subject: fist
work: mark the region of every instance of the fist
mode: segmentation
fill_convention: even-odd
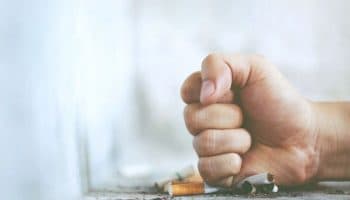
[[[274,173],[277,184],[284,185],[294,185],[304,183],[311,180],[317,172],[319,156],[319,146],[317,142],[318,137],[314,123],[315,114],[311,103],[300,95],[287,81],[278,70],[261,56],[253,55],[234,55],[212,54],[203,59],[201,71],[193,73],[184,81],[181,91],[182,98],[187,105],[184,110],[184,119],[189,132],[194,136],[193,141],[194,148],[199,157],[198,168],[201,175],[208,184],[226,187],[231,187],[247,176],[263,172]]]

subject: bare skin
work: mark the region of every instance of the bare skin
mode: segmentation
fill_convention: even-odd
[[[184,112],[185,123],[190,133],[194,136],[193,145],[199,157],[198,167],[201,174],[208,184],[226,187],[230,187],[247,176],[262,172],[269,172],[275,175],[277,183],[283,185],[299,185],[310,181],[329,180],[343,180],[350,179],[350,103],[325,103],[311,102],[300,95],[274,66],[261,56],[253,55],[233,55],[211,54],[202,61],[202,71],[191,74],[185,81],[181,90],[181,96],[187,105]]]

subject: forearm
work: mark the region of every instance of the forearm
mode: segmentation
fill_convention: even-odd
[[[339,102],[329,103],[323,102],[321,103],[314,103],[316,124],[315,128],[318,134],[317,148],[319,152],[319,163],[317,172],[315,178],[317,180],[350,180],[350,102]]]

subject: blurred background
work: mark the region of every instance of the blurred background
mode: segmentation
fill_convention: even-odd
[[[350,100],[350,70],[350,1],[254,0],[247,1],[217,0],[176,0],[101,0],[22,1],[18,0],[8,1],[0,0],[0,166],[0,189],[4,199],[78,199],[85,190],[125,190],[150,184],[162,174],[196,162],[197,158],[192,149],[192,138],[186,131],[182,116],[183,106],[179,93],[182,81],[191,73],[200,69],[201,60],[210,52],[220,52],[233,53],[237,52],[262,54],[274,63],[303,95],[314,100]]]

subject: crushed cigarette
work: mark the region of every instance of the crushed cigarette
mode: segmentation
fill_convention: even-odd
[[[165,191],[164,189],[166,185],[170,182],[175,181],[181,181],[189,177],[190,177],[194,176],[196,172],[195,168],[191,165],[182,169],[177,172],[174,173],[169,176],[164,178],[161,180],[156,182],[155,185],[156,188],[161,191]]]
[[[256,193],[256,187],[250,183],[246,181],[247,182],[243,182],[239,188],[244,192],[250,194],[252,194]]]
[[[241,183],[245,182],[246,181],[252,184],[256,185],[269,184],[274,182],[274,176],[272,174],[268,173],[261,173],[251,176],[247,177],[240,182]]]
[[[274,192],[278,192],[278,187],[274,182],[274,177],[272,174],[268,173],[262,173],[247,177],[238,183],[236,187],[246,193],[251,194],[255,193],[259,191],[266,193]]]

